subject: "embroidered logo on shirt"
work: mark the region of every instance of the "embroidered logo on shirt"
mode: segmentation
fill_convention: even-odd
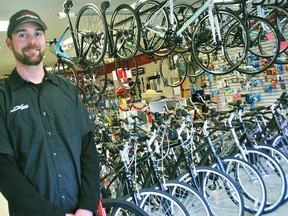
[[[16,106],[9,112],[11,113],[15,112],[19,110],[24,110],[29,108],[29,106],[27,103],[26,105],[22,104],[17,106]]]

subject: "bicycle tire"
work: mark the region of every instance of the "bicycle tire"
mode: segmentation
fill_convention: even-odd
[[[98,7],[94,4],[88,3],[83,6],[80,10],[77,16],[75,28],[75,33],[77,45],[79,48],[80,53],[78,54],[81,60],[83,60],[86,64],[91,65],[95,65],[99,63],[103,60],[106,53],[107,46],[108,40],[107,25],[106,21]]]
[[[138,198],[142,198],[140,200],[139,207],[143,209],[149,215],[162,216],[167,214],[167,213],[172,216],[181,216],[183,215],[188,216],[189,214],[187,210],[181,202],[170,194],[166,192],[160,190],[154,189],[149,189],[151,188],[147,189],[142,189],[137,192],[136,193]],[[133,202],[133,198],[130,196],[123,198],[128,201]]]
[[[212,213],[208,204],[206,200],[201,193],[200,193],[194,188],[190,185],[186,183],[175,180],[167,180],[166,182],[165,180],[164,188],[167,188],[166,192],[168,192],[173,196],[177,198],[185,207],[189,213],[189,215],[198,216],[196,215],[202,216],[208,215],[206,216],[208,216],[212,214]]]
[[[187,63],[184,57],[181,53],[170,53],[167,58],[162,57],[160,61],[160,74],[162,79],[165,84],[169,86],[174,88],[175,87],[181,86],[184,81],[185,81],[187,74]],[[163,68],[164,66],[168,66],[168,68]],[[168,63],[164,63],[167,62],[168,60]]]
[[[141,34],[142,38],[140,43],[139,50],[148,55],[149,56],[153,56],[155,52],[157,52],[163,45],[165,41],[164,40],[164,36],[159,36],[158,34],[154,32],[152,27],[155,26],[160,26],[163,30],[163,35],[165,34],[166,29],[168,29],[169,21],[167,11],[161,8],[159,1],[149,0],[147,1],[141,2],[136,6],[135,11],[139,16],[141,24]],[[149,23],[149,26],[145,26],[148,25]],[[156,16],[156,18],[153,17]]]
[[[113,46],[115,49],[117,57],[125,61],[132,59],[136,55],[140,45],[141,28],[140,17],[136,14],[134,9],[130,5],[124,4],[120,4],[114,11],[111,18],[110,24],[110,28],[113,34],[112,41]]]
[[[120,199],[103,199],[102,201],[102,205],[105,210],[106,215],[109,216],[122,216],[123,214],[129,216],[148,216],[148,215],[145,211],[134,204],[130,202]]]
[[[264,18],[269,20],[268,21],[273,25],[274,25],[279,34],[280,38],[279,37],[280,45],[279,56],[275,61],[276,64],[287,64],[288,62],[288,58],[284,56],[287,55],[288,45],[288,18],[287,20],[288,15],[288,11],[281,7],[282,6],[272,5],[262,5],[266,14],[264,14]]]
[[[223,38],[223,43],[219,37],[215,37],[215,42],[213,36],[213,32],[210,24],[209,15],[206,15],[196,23],[196,25],[194,28],[192,39],[192,54],[194,58],[200,67],[204,70],[210,73],[217,75],[221,75],[229,73],[235,70],[245,59],[247,54],[248,46],[248,33],[246,28],[241,19],[234,13],[230,11],[226,10],[217,10],[213,12],[214,17],[218,17],[218,21],[220,28],[220,33]],[[205,55],[209,54],[209,60]]]
[[[206,167],[198,166],[196,169],[196,181],[208,203],[213,214],[214,215],[227,215],[234,216],[232,215],[244,216],[244,202],[243,197],[238,187],[231,177],[225,173],[219,170],[210,167]],[[176,180],[182,181],[189,184],[194,185],[194,181],[189,173],[187,172],[180,175]]]
[[[99,86],[97,86],[92,77],[88,74],[86,74],[86,70],[83,74],[81,73],[78,74],[79,84],[79,93],[80,91],[83,96],[82,99],[83,103],[87,106],[93,106],[97,104],[101,99],[101,94],[99,94],[100,90]]]
[[[97,88],[95,88],[96,93],[99,94],[99,95],[104,93],[108,84],[108,77],[107,73],[106,64],[104,60],[101,60],[103,61],[96,65],[93,65],[90,69],[87,74],[92,78],[92,83],[93,81],[94,86],[97,86]]]
[[[260,73],[271,67],[271,66],[276,60],[279,55],[280,44],[279,37],[278,33],[274,26],[267,21],[263,18],[255,16],[248,16],[245,20],[246,24],[247,23],[249,35],[249,46],[248,53],[245,60],[236,70],[242,73],[249,74],[253,74]],[[265,31],[262,29],[266,29]]]
[[[139,79],[137,78],[139,77],[138,70],[138,65],[137,61],[135,57],[131,58],[133,59],[126,61],[128,60],[118,59],[115,63],[115,70],[117,79],[119,84],[122,88],[126,90],[130,90],[134,89]]]
[[[243,195],[245,208],[245,211],[252,213],[254,215],[261,215],[263,212],[266,205],[266,201],[267,197],[265,184],[259,172],[250,164],[243,160],[237,158],[229,157],[224,157],[223,161],[226,173],[234,180],[239,187]]]
[[[287,182],[288,176],[288,159],[287,155],[278,149],[272,146],[263,144],[259,144],[253,147],[260,150],[261,150],[265,152],[269,155],[276,160],[283,170],[286,177],[286,188],[288,188],[288,180]],[[286,194],[284,198],[284,201],[287,201],[288,199],[288,190],[286,190]]]
[[[286,180],[284,172],[280,165],[270,156],[263,151],[251,148],[247,148],[245,151],[247,162],[253,165],[258,171],[261,175],[264,181],[267,193],[267,201],[264,210],[265,213],[268,213],[274,210],[281,205],[282,201],[283,201],[286,194]],[[239,157],[243,159],[242,153],[236,153],[233,157]]]
[[[168,17],[169,23],[169,27],[170,28],[166,29],[164,37],[164,42],[160,48],[160,49],[155,52],[154,55],[159,57],[163,57],[167,56],[173,52],[174,50],[177,54],[178,53],[175,49],[177,45],[179,40],[181,40],[177,35],[176,33],[179,28],[179,23],[177,15],[173,12],[173,22],[175,23],[172,23],[170,15],[170,8],[166,7],[165,9],[169,15]]]
[[[175,49],[176,52],[181,53],[191,52],[191,39],[192,35],[190,31],[192,30],[188,29],[185,29],[185,31],[181,33],[182,34],[178,36]],[[187,4],[178,4],[174,6],[174,10],[178,20],[178,25],[181,26],[193,15],[195,11],[193,7]]]
[[[191,79],[192,78],[196,78],[200,76],[205,73],[205,72],[206,71],[199,67],[199,66],[195,60],[194,59],[192,55],[190,57],[190,61],[187,62],[188,64],[187,76]],[[210,57],[208,55],[207,58],[209,62]]]
[[[51,73],[57,74],[66,78],[76,87],[77,91],[79,91],[79,83],[78,74],[72,62],[69,61],[61,58],[57,60],[57,61],[52,67]]]
[[[271,144],[274,148],[275,147],[280,150],[285,154],[286,154],[287,157],[288,155],[288,145],[287,138],[283,136],[286,136],[286,134],[282,134],[284,135],[276,135],[271,142]]]

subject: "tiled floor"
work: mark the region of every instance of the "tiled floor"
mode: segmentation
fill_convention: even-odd
[[[271,213],[267,214],[264,215],[267,216],[265,215],[269,216],[284,216],[288,215],[287,211],[288,205],[288,201],[287,203],[281,206],[275,211]],[[0,192],[0,216],[9,216],[8,212],[7,203],[5,199]],[[249,213],[245,214],[245,216],[249,216],[252,214],[247,214]]]

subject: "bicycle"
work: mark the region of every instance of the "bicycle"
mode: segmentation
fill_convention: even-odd
[[[134,179],[133,181],[133,176],[136,177],[136,174],[132,172],[131,166],[136,165],[136,163],[133,163],[134,159],[130,160],[129,157],[130,148],[134,148],[134,152],[137,153],[137,137],[129,134],[129,140],[119,145],[108,143],[103,143],[104,147],[109,149],[110,153],[114,153],[113,160],[118,162],[118,164],[105,160],[102,165],[110,167],[106,170],[110,171],[102,178],[104,182],[110,179],[107,183],[102,184],[107,186],[103,190],[103,194],[107,194],[107,190],[112,192],[116,190],[116,196],[119,196],[124,199],[135,204],[146,211],[150,215],[161,215],[166,214],[178,216],[179,215],[189,215],[188,211],[182,203],[168,192],[150,188],[141,188],[141,190]],[[109,165],[114,164],[114,167]]]
[[[219,138],[213,139],[213,142],[219,144],[219,147],[222,148],[221,154],[230,156],[240,158],[252,165],[258,170],[262,177],[265,184],[266,189],[267,193],[267,202],[265,205],[264,212],[267,213],[272,211],[277,208],[281,204],[285,197],[287,184],[286,177],[281,165],[283,163],[277,163],[282,161],[286,168],[287,164],[287,158],[281,153],[271,147],[262,145],[251,145],[250,138],[246,136],[245,129],[239,134],[239,130],[232,122],[234,119],[236,114],[233,109],[229,115],[228,123],[228,131],[221,129],[217,129],[209,134],[214,134]],[[269,163],[269,166],[265,166],[265,164]],[[241,119],[241,113],[238,117]]]
[[[127,90],[133,89],[136,85],[138,81],[138,63],[136,60],[135,56],[138,50],[140,42],[140,21],[138,16],[134,10],[130,5],[124,4],[119,5],[113,12],[111,18],[109,26],[107,20],[106,11],[110,6],[109,1],[102,1],[101,6],[102,22],[105,22],[107,26],[107,39],[103,45],[105,47],[107,47],[107,52],[108,58],[114,58],[115,64],[115,71],[118,82],[121,87]],[[131,71],[134,66],[134,73]]]
[[[58,40],[54,39],[49,42],[51,52],[55,53],[57,60],[52,68],[52,72],[63,76],[69,78],[76,87],[77,90],[82,97],[84,103],[89,103],[96,104],[100,99],[100,95],[105,91],[107,84],[107,74],[104,60],[105,48],[104,48],[102,53],[96,52],[96,47],[101,47],[101,44],[105,42],[107,35],[102,33],[102,29],[107,29],[106,24],[101,17],[102,15],[96,6],[92,4],[85,4],[80,10],[75,23],[75,29],[73,26],[69,11],[73,6],[72,0],[66,0],[63,5],[63,11],[58,14],[60,16],[64,16],[68,18],[68,25]],[[65,53],[64,40],[69,31],[72,41],[72,45],[74,48],[75,56]],[[85,82],[79,82],[79,75],[74,65],[81,69],[85,75]],[[91,22],[89,23],[81,18],[88,9],[94,12],[84,17],[88,20],[96,20],[94,24]],[[85,22],[86,24],[86,29],[81,29],[80,26]]]
[[[279,34],[280,46],[279,56],[277,58],[274,62],[277,64],[287,64],[288,62],[287,53],[288,55],[288,20],[287,1],[274,1],[276,2],[264,1],[258,2],[252,1],[252,6],[255,6],[254,7],[250,13],[255,13],[267,20],[275,27]]]
[[[280,37],[278,33],[279,32],[270,22],[263,18],[259,16],[248,13],[248,6],[246,1],[240,1],[239,8],[233,10],[229,8],[227,10],[233,11],[235,13],[242,19],[244,24],[248,30],[248,35],[249,45],[247,54],[246,58],[239,67],[235,69],[241,73],[254,74],[262,72],[271,67],[272,64],[276,61],[279,56],[280,46]]]
[[[142,25],[142,34],[143,40],[139,49],[144,52],[152,53],[157,51],[164,47],[164,51],[165,55],[175,51],[175,47],[181,45],[181,34],[185,37],[190,38],[193,58],[202,69],[213,74],[223,74],[228,73],[236,69],[244,60],[246,56],[248,47],[248,33],[246,28],[240,19],[235,14],[225,10],[219,9],[214,5],[213,0],[206,1],[202,6],[195,11],[193,15],[182,24],[181,28],[176,26],[177,22],[174,18],[173,8],[174,0],[170,0],[162,4],[152,1],[140,2],[136,7],[136,11],[140,17]],[[236,39],[235,32],[241,32]],[[231,59],[233,64],[227,61],[227,58]],[[199,21],[195,23],[193,22],[200,17]],[[235,53],[240,53],[240,56],[235,56]],[[208,15],[205,14],[208,9]],[[169,18],[166,13],[170,14]],[[235,47],[237,43],[237,50]],[[214,69],[212,66],[214,62]]]

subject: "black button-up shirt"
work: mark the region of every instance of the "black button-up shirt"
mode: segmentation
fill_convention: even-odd
[[[93,129],[94,125],[78,96],[73,85],[66,79],[46,72],[44,80],[40,85],[36,85],[21,78],[15,69],[9,78],[2,83],[0,87],[0,153],[12,155],[14,158],[20,171],[31,184],[44,198],[48,200],[54,205],[68,212],[73,212],[76,210],[78,197],[79,197],[81,181],[81,137]]]

